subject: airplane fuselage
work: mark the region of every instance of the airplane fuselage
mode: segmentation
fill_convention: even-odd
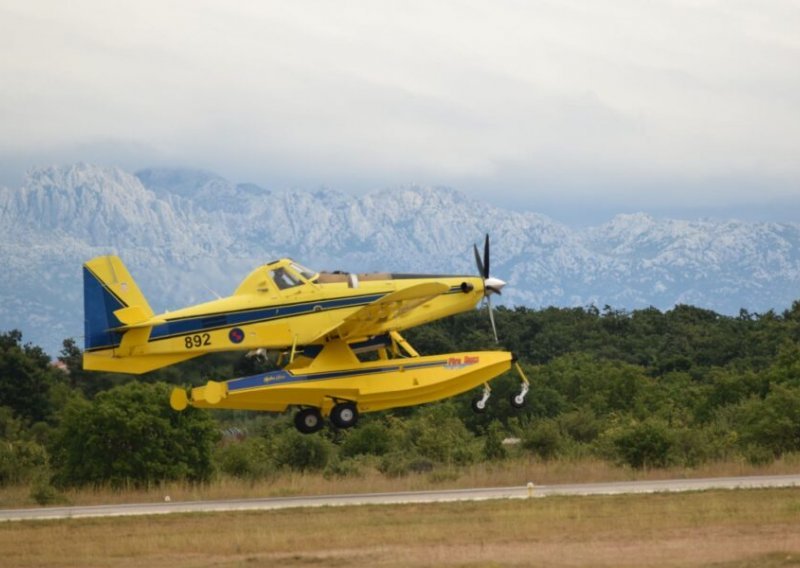
[[[85,369],[140,373],[211,352],[262,349],[277,350],[322,343],[335,337],[352,343],[373,336],[416,326],[474,308],[484,295],[484,282],[480,277],[394,274],[363,274],[359,275],[320,273],[306,279],[288,258],[256,268],[242,283],[232,296],[126,323],[122,321],[93,345],[88,344],[84,356]],[[424,290],[424,285],[438,288],[427,298],[415,298],[414,309],[403,310],[403,290]],[[368,326],[364,330],[356,323],[343,330],[340,324],[371,305]],[[120,298],[120,311],[129,306]]]

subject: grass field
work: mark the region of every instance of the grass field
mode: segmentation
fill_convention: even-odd
[[[800,489],[772,489],[619,496],[578,497],[419,505],[320,508],[254,512],[7,523],[0,525],[0,562],[4,567],[107,566],[197,567],[276,566],[558,566],[658,566],[773,567],[800,566]]]
[[[521,486],[530,481],[538,485],[591,482],[786,474],[800,472],[800,455],[792,454],[765,465],[755,466],[743,461],[718,462],[691,469],[673,468],[635,470],[595,459],[541,461],[525,459],[506,460],[493,465],[485,463],[458,468],[441,468],[428,473],[419,473],[393,478],[384,476],[374,469],[366,468],[361,476],[325,478],[321,473],[286,472],[271,478],[257,481],[248,481],[225,477],[203,485],[172,483],[141,489],[84,488],[65,491],[51,504],[64,505],[82,505],[153,502],[162,501],[168,494],[173,501],[188,500],[205,500],[378,492],[414,491],[418,490]],[[29,486],[0,487],[0,508],[15,508],[36,506]]]

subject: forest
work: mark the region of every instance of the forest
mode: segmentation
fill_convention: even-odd
[[[525,408],[515,409],[508,398],[518,390],[519,379],[512,371],[492,382],[492,395],[486,413],[474,414],[470,402],[477,392],[419,407],[366,414],[355,428],[340,431],[331,426],[314,435],[302,435],[293,428],[291,416],[239,411],[170,410],[168,399],[171,385],[196,385],[262,371],[258,364],[239,353],[208,356],[141,376],[88,372],[81,369],[81,351],[75,339],[65,339],[56,366],[42,348],[26,343],[18,330],[0,332],[0,486],[30,485],[32,500],[45,504],[62,488],[94,486],[113,487],[145,486],[173,479],[199,484],[227,476],[252,480],[267,478],[285,470],[318,471],[327,476],[351,476],[371,468],[388,477],[509,459],[549,460],[593,457],[636,469],[673,466],[696,467],[710,462],[737,459],[762,465],[800,450],[800,300],[785,312],[749,313],[728,316],[683,304],[665,312],[654,308],[630,311],[594,307],[531,309],[498,307],[495,315],[502,348],[514,352],[532,384]],[[485,310],[477,310],[407,331],[404,335],[421,354],[496,348]]]

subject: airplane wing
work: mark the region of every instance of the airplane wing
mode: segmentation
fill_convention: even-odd
[[[389,330],[387,324],[436,297],[449,291],[449,286],[443,283],[429,282],[415,285],[389,294],[363,307],[340,322],[337,326],[322,333],[317,339],[321,339],[326,336],[334,335],[346,340],[351,338],[355,338],[380,334]]]

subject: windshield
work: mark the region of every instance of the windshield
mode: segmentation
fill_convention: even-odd
[[[309,281],[313,280],[317,274],[316,272],[305,267],[299,264],[293,262],[290,266],[296,273],[301,275],[304,278]]]
[[[278,268],[270,271],[270,276],[279,289],[283,290],[297,286],[301,284],[299,280],[284,268]]]

